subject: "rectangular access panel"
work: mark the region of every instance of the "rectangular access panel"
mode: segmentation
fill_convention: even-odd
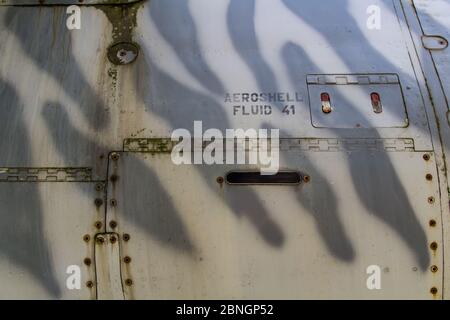
[[[284,299],[310,298],[425,299],[439,298],[442,286],[442,248],[440,228],[430,227],[429,220],[441,225],[438,180],[427,181],[426,174],[437,175],[433,153],[427,154],[432,160],[424,161],[423,154],[407,148],[389,149],[382,142],[350,141],[342,144],[332,140],[315,141],[284,141],[281,165],[284,171],[299,172],[303,178],[300,183],[281,185],[259,183],[240,185],[227,183],[226,175],[233,171],[257,169],[251,166],[173,165],[169,153],[119,153],[109,168],[108,202],[114,204],[107,209],[107,225],[115,221],[113,231],[123,236],[121,247],[122,278],[125,297],[131,299]],[[369,290],[367,286],[369,266],[379,266],[382,290]],[[438,288],[438,294],[430,294],[430,288]],[[437,272],[429,271],[432,265],[437,267]],[[319,144],[323,151],[314,151]],[[126,256],[132,261],[124,262]]]
[[[362,74],[358,75],[308,75],[307,80],[312,122],[315,127],[341,128],[378,128],[407,127],[408,121],[402,91],[398,76],[394,74]]]

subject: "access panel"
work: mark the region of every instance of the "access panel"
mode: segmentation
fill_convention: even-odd
[[[388,299],[392,298],[427,299],[440,298],[442,287],[442,234],[436,165],[433,154],[415,152],[398,144],[372,141],[300,140],[282,142],[281,164],[282,172],[298,172],[295,183],[274,184],[247,180],[245,184],[230,183],[230,171],[236,179],[236,172],[254,172],[254,166],[173,165],[168,152],[139,153],[131,152],[115,153],[109,167],[108,203],[107,220],[109,231],[118,233],[121,237],[122,277],[126,299],[233,299],[360,298]],[[367,286],[367,269],[378,266],[381,274],[381,290],[369,290]]]

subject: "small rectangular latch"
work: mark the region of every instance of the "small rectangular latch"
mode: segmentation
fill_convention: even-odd
[[[371,93],[371,99],[373,110],[376,113],[382,113],[382,106],[381,99],[379,94],[375,92]]]
[[[330,95],[328,93],[324,92],[325,93],[321,93],[321,97],[322,109],[323,113],[327,114],[331,113],[332,110],[331,103]]]

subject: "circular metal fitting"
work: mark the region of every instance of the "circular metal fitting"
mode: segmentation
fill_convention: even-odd
[[[126,278],[125,283],[127,286],[131,286],[133,283],[132,279],[127,279]]]
[[[111,241],[109,242],[113,244],[116,243],[117,239],[116,236],[113,235],[112,237],[111,235],[109,240]]]
[[[111,157],[112,160],[115,161],[119,160],[120,156],[117,152],[113,152],[110,157]]]
[[[109,223],[109,226],[113,229],[117,227],[117,222],[113,220],[112,219]]]
[[[430,249],[434,251],[437,250],[438,246],[439,245],[435,242],[432,242],[430,245]]]
[[[94,202],[97,207],[99,207],[103,204],[103,200],[100,198],[96,198]]]
[[[131,262],[131,257],[127,256],[125,257],[124,257],[123,261],[125,261],[123,262],[127,264]]]
[[[108,49],[107,55],[110,62],[116,65],[124,65],[129,64],[133,62],[137,59],[139,52],[139,47],[136,43],[128,42],[122,42],[111,45]]]

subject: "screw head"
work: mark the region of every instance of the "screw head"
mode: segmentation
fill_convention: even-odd
[[[126,278],[125,283],[127,286],[131,286],[133,283],[132,279],[127,279]]]
[[[117,227],[117,222],[113,220],[112,219],[109,223],[109,226],[113,229]]]
[[[115,161],[119,160],[120,156],[117,152],[113,152],[110,157],[111,157],[112,160]]]
[[[103,204],[103,200],[100,198],[96,198],[94,202],[97,207],[99,207]]]
[[[111,236],[110,239],[110,241],[113,245],[117,240],[117,238],[115,236]]]
[[[437,250],[438,246],[439,245],[435,242],[432,242],[430,245],[430,249],[434,251]]]
[[[98,191],[102,191],[104,187],[104,184],[102,183],[97,183],[95,186],[95,190]]]

